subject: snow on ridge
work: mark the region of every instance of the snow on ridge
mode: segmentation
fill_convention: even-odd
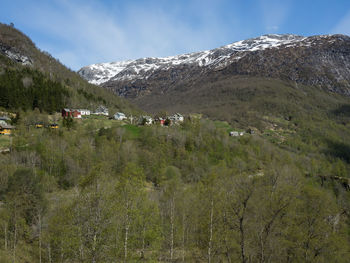
[[[244,52],[264,50],[270,48],[276,48],[283,45],[287,47],[292,47],[301,43],[308,47],[312,42],[307,40],[311,38],[301,36],[288,34],[283,35],[275,34],[270,34],[254,38],[240,41],[211,50],[158,58],[151,57],[132,60],[94,64],[83,68],[78,72],[91,83],[99,85],[111,80],[127,80],[148,78],[155,70],[162,69],[166,70],[171,67],[183,64],[196,65],[201,67],[208,66],[220,67],[227,64],[229,57],[236,61],[244,57]],[[323,39],[330,36],[326,35],[324,36],[316,36]]]

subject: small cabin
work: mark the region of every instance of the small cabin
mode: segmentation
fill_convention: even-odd
[[[182,116],[180,113],[177,113],[173,115],[168,117],[169,120],[174,123],[183,122],[184,120],[183,114]]]
[[[0,134],[3,135],[11,135],[13,130],[15,129],[15,127],[11,125],[5,124],[1,124],[0,127]]]
[[[62,117],[68,117],[77,118],[81,118],[81,114],[80,110],[75,109],[71,109],[65,108],[62,111]]]
[[[50,124],[49,127],[51,129],[58,129],[59,127],[59,125],[55,123],[54,124]]]
[[[6,116],[0,116],[0,121],[2,121],[7,122],[12,120],[8,117]]]
[[[255,130],[251,128],[248,128],[246,132],[249,134],[255,134]]]
[[[139,124],[142,125],[152,125],[153,123],[153,119],[149,116],[141,116],[139,120]]]
[[[117,120],[123,120],[127,119],[126,115],[124,113],[118,112],[114,114],[114,119]]]
[[[87,109],[78,109],[79,113],[80,111],[81,116],[87,116],[91,115],[91,111]]]
[[[97,115],[101,115],[108,116],[109,114],[108,108],[104,107],[106,106],[100,105],[93,114]]]
[[[36,123],[35,126],[37,128],[43,128],[44,126],[44,124],[42,123]]]
[[[73,118],[77,118],[81,119],[82,117],[81,116],[81,112],[78,110],[72,110],[72,116]]]
[[[154,122],[162,126],[165,124],[165,118],[160,117],[156,117],[158,118],[155,118]]]
[[[63,118],[67,117],[71,117],[71,110],[67,108],[63,108],[65,109],[62,109],[62,117],[65,117]]]
[[[238,137],[239,136],[239,132],[237,131],[231,131],[230,130],[229,135],[233,137]]]

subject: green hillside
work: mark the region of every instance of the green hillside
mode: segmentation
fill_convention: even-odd
[[[94,110],[97,106],[102,104],[107,106],[112,111],[138,112],[137,108],[119,97],[103,89],[91,84],[84,80],[76,73],[63,65],[49,54],[45,52],[40,51],[30,39],[18,30],[8,25],[0,24],[0,45],[3,49],[2,53],[0,49],[1,80],[0,87],[2,94],[7,94],[1,96],[1,107],[7,108],[11,110],[21,109],[25,110],[35,108],[38,100],[42,101],[47,100],[52,101],[56,100],[56,96],[55,92],[62,92],[62,96],[57,96],[57,105],[46,107],[38,107],[46,111],[57,110],[58,106],[81,108],[87,108]],[[14,53],[28,57],[33,64],[24,66],[20,63],[10,59],[5,55],[4,50],[8,50]],[[12,98],[18,98],[15,100],[27,100],[26,102],[16,101],[7,101]],[[18,97],[19,94],[24,95],[22,99]],[[5,96],[7,97],[6,102],[3,101]],[[48,90],[43,93],[43,88]],[[36,94],[40,97],[35,98]]]
[[[112,110],[120,110],[137,118],[139,111],[128,102],[99,87],[89,84],[50,56],[37,50],[29,38],[10,26],[0,24],[0,47],[29,56],[33,65],[24,66],[0,52],[0,107],[2,112],[21,112],[11,121],[17,126],[12,135],[0,135],[0,262],[26,263],[31,262],[51,263],[56,262],[235,262],[348,263],[350,254],[350,99],[321,89],[274,79],[227,75],[221,72],[178,86],[173,91],[133,100],[144,109],[162,116],[165,111],[186,113],[184,122],[168,126],[152,125],[148,126],[136,125],[128,120],[118,121],[102,116],[92,116],[81,119],[64,119],[56,112],[62,107],[81,107],[92,108],[103,103]],[[229,136],[230,131],[243,132],[241,136]],[[53,122],[58,124],[57,129],[51,129],[48,125]],[[36,128],[35,123],[42,123],[44,127]]]
[[[274,128],[238,137],[229,137],[228,130],[241,130],[225,122],[197,119],[187,120],[182,124],[169,127],[153,126],[137,126],[123,122],[101,118],[75,120],[73,125],[65,128],[60,121],[58,130],[38,129],[28,126],[31,116],[22,116],[18,122],[16,131],[12,138],[12,152],[0,158],[0,202],[0,226],[5,230],[0,232],[0,259],[7,263],[15,258],[16,262],[43,262],[122,262],[178,262],[207,262],[209,256],[213,262],[243,262],[242,258],[250,258],[252,262],[266,261],[275,262],[346,262],[350,255],[349,222],[350,207],[349,176],[350,164],[349,160],[348,130],[343,123],[349,117],[337,112],[338,120],[310,120],[304,123],[295,123],[282,119],[265,118]]]

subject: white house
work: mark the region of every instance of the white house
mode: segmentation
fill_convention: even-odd
[[[126,115],[124,113],[118,112],[114,114],[114,119],[117,120],[122,120],[127,119]]]
[[[83,116],[89,116],[91,113],[91,111],[87,109],[78,109],[78,110],[81,114]]]
[[[103,115],[108,116],[109,114],[108,108],[104,107],[106,106],[100,105],[96,110],[94,113],[96,115]]]
[[[139,124],[144,125],[151,125],[153,123],[153,119],[149,116],[142,116],[141,118],[140,116],[139,123]]]
[[[169,119],[170,120],[174,122],[182,122],[184,121],[184,117],[179,113],[177,113],[172,116],[168,117]]]
[[[235,137],[239,136],[239,132],[237,131],[230,131],[229,135]]]
[[[183,115],[179,114],[181,113],[177,113],[174,115],[177,121],[182,122],[184,121],[184,119]]]

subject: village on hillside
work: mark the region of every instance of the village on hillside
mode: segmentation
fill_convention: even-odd
[[[87,109],[74,109],[66,108],[62,109],[62,118],[67,118],[82,119],[91,116],[103,116],[110,119],[115,120],[121,121],[128,120],[131,124],[138,125],[147,125],[158,124],[162,126],[169,126],[180,123],[184,121],[184,116],[179,113],[173,115],[161,117],[152,117],[147,115],[135,116],[131,116],[133,115],[128,116],[122,112],[117,112],[113,115],[110,115],[108,108],[102,105],[100,105],[95,111],[91,111]]]
[[[154,116],[146,115],[133,116],[132,114],[128,115],[125,113],[117,111],[112,115],[106,106],[100,105],[94,110],[79,108],[63,108],[60,112],[50,115],[41,114],[38,110],[32,112],[30,120],[26,121],[25,125],[28,129],[31,127],[38,129],[58,130],[61,125],[68,127],[69,123],[73,123],[74,121],[88,124],[92,121],[104,122],[104,127],[111,125],[113,121],[118,121],[120,125],[143,126],[149,126],[156,125],[162,127],[178,126],[186,120],[188,120],[192,122],[197,119],[201,119],[201,114],[191,114],[185,117],[179,113],[169,115],[165,113],[161,113]],[[0,153],[6,153],[10,152],[11,136],[16,128],[13,124],[15,119],[19,117],[14,113],[4,112],[0,112]],[[225,128],[229,137],[239,137],[245,134],[255,134],[255,129],[250,128],[245,131],[231,130],[231,128],[228,124]]]

